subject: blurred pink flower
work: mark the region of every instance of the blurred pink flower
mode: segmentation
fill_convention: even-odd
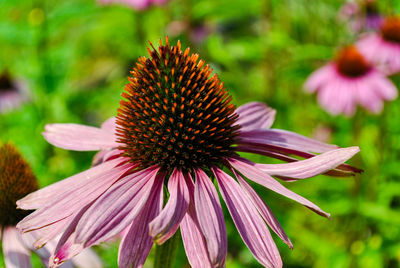
[[[131,7],[134,9],[139,10],[143,10],[148,8],[152,5],[161,5],[168,1],[166,0],[98,0],[101,4],[105,4],[120,3]]]
[[[355,32],[368,31],[373,30],[377,30],[380,26],[382,22],[382,17],[379,13],[375,0],[362,0],[360,1],[352,1],[344,3],[341,8],[339,12],[339,19],[348,22],[351,29]]]
[[[151,58],[141,57],[135,67],[123,94],[117,118],[110,118],[99,128],[75,124],[48,124],[43,134],[47,141],[60,148],[82,151],[102,150],[96,161],[97,165],[83,172],[33,193],[17,202],[21,209],[37,209],[17,225],[24,232],[49,228],[50,233],[43,232],[43,242],[62,233],[53,258],[55,266],[77,254],[84,248],[103,242],[129,227],[120,244],[118,263],[119,267],[142,267],[154,242],[161,244],[173,236],[179,227],[188,260],[192,267],[224,267],[227,250],[227,237],[224,218],[219,196],[211,177],[215,177],[222,197],[244,242],[257,260],[263,265],[269,267],[282,267],[282,262],[279,253],[266,224],[287,244],[293,246],[269,208],[243,177],[298,202],[326,218],[330,216],[313,203],[289,190],[271,176],[276,176],[283,180],[294,181],[325,173],[329,175],[347,176],[360,171],[343,163],[359,151],[358,147],[341,148],[313,140],[292,132],[271,128],[276,112],[264,104],[256,102],[246,104],[235,109],[230,97],[216,75],[211,76],[212,70],[195,54],[189,55],[189,49],[181,52],[180,45],[170,47],[167,40],[167,45],[160,45],[159,49],[149,50]],[[237,152],[249,152],[277,158],[292,163],[276,164],[257,164],[238,156]],[[163,184],[168,187],[169,199],[163,208]],[[290,155],[306,158],[300,161]],[[223,167],[231,171],[232,175],[225,173]]]
[[[394,84],[383,74],[370,65],[354,46],[347,46],[341,50],[336,60],[329,63],[312,74],[307,80],[305,84],[305,89],[312,93],[317,92],[320,105],[333,115],[342,114],[349,116],[353,115],[356,109],[356,105],[359,104],[373,113],[379,113],[383,109],[383,100],[392,100],[396,98],[398,93]]]
[[[7,268],[31,268],[31,252],[37,253],[46,267],[57,243],[54,240],[50,241],[42,248],[36,249],[32,246],[37,239],[37,235],[36,231],[22,235],[15,227],[16,223],[30,213],[30,211],[24,211],[16,208],[16,201],[21,198],[37,189],[37,182],[27,162],[24,160],[15,147],[9,144],[0,146],[0,239],[2,243],[5,264]],[[64,267],[75,267],[75,265],[84,268],[98,268],[103,265],[96,254],[89,249],[86,249],[83,254],[72,259],[72,262],[65,263]]]
[[[0,113],[5,113],[14,109],[18,108],[21,104],[29,99],[29,92],[27,88],[25,83],[20,80],[13,79],[8,72],[3,72],[0,76]]]
[[[384,72],[388,74],[392,74],[400,72],[400,16],[387,17],[382,24],[378,33],[369,34],[365,36],[356,43],[357,47],[362,54],[371,62],[377,64],[380,69]]]

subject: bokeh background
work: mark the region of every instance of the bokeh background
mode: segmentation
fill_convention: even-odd
[[[179,38],[185,47],[189,46],[213,67],[232,95],[235,104],[239,105],[249,101],[263,101],[278,111],[274,127],[293,131],[345,147],[355,145],[360,146],[361,152],[350,163],[366,170],[363,174],[349,178],[317,177],[284,185],[314,202],[333,215],[331,220],[320,217],[298,204],[261,187],[255,188],[272,209],[294,244],[294,250],[290,249],[274,235],[275,240],[280,250],[285,267],[400,267],[400,99],[386,104],[382,115],[372,115],[359,108],[355,117],[331,116],[319,107],[314,96],[303,92],[303,83],[309,74],[334,56],[337,48],[355,41],[357,37],[346,20],[340,20],[338,14],[344,1],[328,0],[311,1],[307,0],[172,0],[163,5],[139,11],[123,5],[101,5],[93,0],[48,1],[0,0],[0,73],[7,71],[13,78],[26,84],[30,92],[29,100],[19,108],[0,114],[0,143],[13,142],[32,166],[42,187],[90,167],[94,152],[75,152],[58,149],[48,144],[41,135],[45,124],[57,122],[62,123],[72,122],[98,126],[106,119],[116,114],[122,90],[130,70],[138,57],[147,54],[148,41],[156,43],[167,35],[173,45]],[[241,240],[225,207],[229,247],[227,267],[260,267]],[[118,242],[111,242],[94,248],[103,259],[105,267],[117,267]],[[378,1],[379,11],[384,14],[400,14],[400,1]],[[183,248],[180,243],[174,267],[189,267]],[[392,81],[400,88],[400,76],[391,76]],[[254,161],[271,162],[270,159],[251,156]],[[152,252],[145,266],[151,266],[154,256]],[[38,258],[34,257],[35,267],[41,267]],[[4,263],[0,252],[0,267],[4,267]]]

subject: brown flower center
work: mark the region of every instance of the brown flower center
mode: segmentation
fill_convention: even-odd
[[[14,86],[8,73],[7,72],[3,72],[0,76],[0,92],[4,92],[11,91],[13,90]]]
[[[344,48],[340,51],[336,59],[336,64],[339,72],[345,76],[350,77],[358,77],[363,75],[368,72],[371,68],[371,66],[366,60],[358,51],[355,47],[351,45]]]
[[[385,19],[381,27],[381,32],[382,36],[386,41],[393,42],[399,44],[400,44],[400,17],[394,16],[393,17],[389,17]]]
[[[215,73],[212,77],[212,69],[202,60],[198,61],[199,56],[195,54],[189,55],[189,47],[183,53],[180,42],[175,46],[170,46],[167,39],[166,45],[160,44],[157,51],[151,44],[152,50],[149,49],[150,58],[141,57],[133,70],[122,96],[126,100],[121,100],[117,121],[118,126],[117,131],[123,152],[131,158],[132,162],[139,163],[144,167],[158,165],[169,171],[176,167],[183,169],[190,169],[194,167],[204,167],[222,162],[224,158],[233,154],[233,147],[234,139],[238,134],[238,126],[233,126],[237,118],[235,107],[231,102],[231,98]]]
[[[0,227],[3,226],[14,225],[31,212],[29,211],[20,210],[16,208],[16,201],[30,193],[38,189],[37,181],[28,163],[24,160],[15,147],[9,144],[6,144],[0,147]]]

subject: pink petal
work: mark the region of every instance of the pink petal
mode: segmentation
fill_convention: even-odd
[[[286,188],[273,178],[269,175],[255,167],[254,168],[254,164],[249,164],[243,161],[234,158],[230,158],[229,163],[237,170],[249,179],[284,196],[285,196],[302,204],[312,210],[318,214],[329,218],[331,215],[323,211],[317,206],[311,202],[304,198],[291,191]]]
[[[280,147],[275,147],[271,148],[271,146],[259,146],[255,145],[242,145],[235,147],[235,150],[239,152],[246,152],[258,154],[263,155],[277,159],[287,162],[295,162],[300,161],[296,158],[284,154],[292,154],[306,158],[310,158],[315,156],[315,154],[307,153],[294,150],[283,150],[286,148]],[[352,173],[359,173],[363,172],[362,170],[346,164],[341,164],[336,168],[325,173],[325,175],[334,176],[349,176],[354,174]],[[276,150],[282,151],[277,153]]]
[[[64,149],[80,151],[95,151],[104,149],[115,148],[119,146],[120,144],[116,142],[115,137],[113,134],[103,130],[99,128],[76,124],[49,124],[45,126],[45,132],[43,132],[43,135],[47,141],[53,145]]]
[[[65,179],[32,193],[21,199],[17,201],[17,207],[25,210],[36,209],[43,207],[56,198],[63,192],[67,189],[75,189],[77,185],[79,186],[87,184],[90,181],[100,176],[109,170],[121,163],[126,159],[120,158],[102,164],[75,175],[71,177]]]
[[[32,246],[37,238],[32,234],[34,233],[23,233],[25,234],[20,234],[20,238],[21,238],[25,247],[30,250],[35,252],[40,258],[43,264],[47,267],[49,259],[55,247],[56,243],[52,241],[48,243],[44,246],[38,249],[36,249]],[[73,268],[72,264],[66,265],[67,266],[71,266],[69,267]]]
[[[54,198],[54,200],[49,201],[48,204],[30,214],[17,224],[17,228],[21,229],[24,232],[41,228],[64,219],[72,215],[78,211],[84,206],[89,203],[100,195],[127,171],[131,169],[131,163],[126,163],[128,164],[113,168],[87,182],[80,182],[70,188],[58,193],[58,197]]]
[[[109,132],[113,134],[116,132],[116,117],[111,117],[102,123],[101,128],[103,130]]]
[[[275,175],[282,176],[299,179],[307,178],[321,174],[335,168],[349,159],[353,156],[360,151],[358,147],[350,147],[346,148],[342,148],[326,152],[322,154],[312,157],[308,159],[290,163],[282,164],[255,164],[254,166],[259,169],[273,176]]]
[[[59,240],[61,236],[60,231],[58,236],[55,240],[49,241],[46,245],[38,249],[35,249],[31,246],[37,238],[34,234],[36,232],[30,232],[22,235],[24,243],[40,257],[44,265],[47,267],[49,263],[49,259],[52,258],[52,254],[55,249],[57,244],[56,240]],[[90,249],[86,249],[71,260],[72,261],[62,263],[62,268],[69,268],[67,267],[74,268],[76,264],[79,267],[100,268],[104,266],[103,265],[100,259],[94,251]]]
[[[75,243],[73,235],[75,234],[76,227],[83,214],[84,214],[93,203],[93,201],[88,204],[81,209],[76,214],[62,234],[60,239],[59,239],[53,254],[49,260],[49,264],[50,268],[58,267],[60,265],[78,254],[83,251],[85,247],[79,243]]]
[[[134,219],[127,234],[123,238],[119,249],[118,264],[119,268],[142,267],[151,249],[153,243],[152,238],[149,234],[149,224],[160,212],[162,206],[163,194],[163,180],[159,179],[154,184],[149,197],[148,201],[138,215]]]
[[[69,241],[66,243],[58,250],[56,254],[51,256],[49,260],[49,266],[50,268],[54,268],[58,267],[63,264],[68,260],[82,252],[85,248],[80,244],[75,244]]]
[[[335,73],[333,64],[328,64],[321,68],[311,74],[305,83],[304,87],[307,91],[312,93],[317,91],[333,77]]]
[[[319,92],[318,96],[318,100],[321,106],[333,115],[337,115],[343,113],[349,115],[353,114],[356,101],[353,92],[350,87],[354,84],[354,81],[348,79],[337,73],[336,78],[331,81]]]
[[[126,158],[121,155],[123,155],[123,151],[118,149],[104,149],[106,150],[102,150],[95,154],[92,161],[92,166],[96,166],[104,162],[112,160],[118,158]]]
[[[7,268],[31,268],[30,253],[29,249],[25,247],[19,233],[15,227],[9,227],[4,227],[3,234],[3,242],[2,244],[5,264]]]
[[[380,97],[378,92],[375,92],[374,88],[371,85],[368,80],[363,83],[361,83],[355,88],[356,98],[359,103],[360,104],[366,109],[373,113],[377,114],[381,112],[383,108],[383,101]]]
[[[264,266],[269,267],[282,267],[282,262],[277,248],[271,236],[269,231],[262,218],[254,206],[251,200],[243,191],[236,181],[231,177],[218,168],[212,168],[218,182],[221,194],[226,204],[234,222],[243,240],[256,259]]]
[[[81,267],[99,268],[103,268],[103,264],[99,256],[92,250],[93,249],[87,248],[77,255],[71,260],[76,266]]]
[[[154,241],[159,244],[163,243],[171,237],[172,237],[178,228],[188,208],[190,200],[188,188],[186,184],[185,179],[181,171],[175,168],[169,179],[168,184],[168,188],[170,195],[169,199],[165,207],[159,215],[150,222],[149,228],[150,232],[150,236],[152,236]]]
[[[188,209],[182,221],[180,226],[182,239],[187,257],[192,268],[210,268],[212,267],[207,249],[207,245],[204,237],[201,230],[197,217],[195,209],[194,190],[194,185],[191,177],[189,173],[185,174],[186,180],[190,195],[190,204]]]
[[[23,234],[26,235],[31,234],[35,237],[35,241],[32,244],[34,248],[39,249],[43,247],[48,245],[48,243],[50,243],[60,235],[65,229],[69,224],[73,218],[74,217],[69,217],[57,222],[39,229],[25,233]],[[46,264],[48,263],[47,262],[49,258],[47,258]]]
[[[338,146],[324,143],[301,135],[293,132],[277,129],[258,129],[260,130],[245,131],[241,131],[239,137],[238,144],[261,144],[278,146],[301,151],[320,153],[332,150],[338,148]]]
[[[90,246],[107,240],[116,235],[127,227],[141,210],[149,198],[150,190],[153,186],[156,178],[161,181],[163,178],[157,178],[158,167],[153,166],[144,170],[126,176],[120,179],[116,182],[103,194],[95,201],[85,213],[77,224],[75,242],[84,244],[86,246]]]
[[[241,130],[247,130],[247,131],[255,129],[269,129],[272,125],[274,121],[275,117],[276,111],[265,104],[260,102],[252,102],[239,106],[235,111],[239,116],[236,124],[241,126]]]
[[[371,87],[375,88],[374,89],[378,94],[380,96],[385,100],[394,100],[398,95],[398,91],[396,87],[392,81],[381,75],[377,75],[376,78],[370,81]]]
[[[292,249],[293,247],[292,243],[288,237],[280,224],[273,214],[271,210],[265,203],[258,195],[252,187],[234,170],[233,171],[242,189],[248,196],[252,202],[254,206],[263,218],[264,220],[275,233]]]
[[[207,243],[207,246],[211,262],[215,266],[221,267],[224,266],[227,250],[227,242],[225,222],[217,191],[210,179],[201,169],[195,169],[196,179],[194,193],[196,212],[200,227]]]

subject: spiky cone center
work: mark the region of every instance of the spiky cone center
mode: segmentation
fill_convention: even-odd
[[[383,38],[387,41],[396,43],[400,45],[400,17],[398,16],[392,16],[394,17],[389,17],[385,19],[381,26],[381,33]]]
[[[0,226],[4,227],[5,226],[15,225],[17,223],[30,213],[30,211],[21,210],[16,208],[16,201],[22,198],[28,194],[38,189],[37,180],[28,164],[13,145],[9,144],[5,144],[0,147]]]
[[[123,152],[135,163],[139,163],[142,168],[157,165],[168,171],[177,168],[188,170],[197,167],[205,167],[221,163],[225,157],[233,156],[234,152],[233,148],[234,140],[238,133],[239,126],[233,126],[236,120],[235,107],[231,102],[231,98],[216,74],[212,75],[212,69],[201,60],[197,54],[189,54],[189,47],[183,53],[179,40],[177,46],[170,46],[167,38],[166,46],[162,44],[156,49],[151,45],[152,49],[148,49],[150,58],[141,57],[131,73],[133,77],[129,77],[129,83],[125,86],[117,118],[117,133]]]
[[[371,69],[371,65],[367,61],[356,48],[352,45],[343,48],[338,54],[336,61],[337,68],[340,73],[345,76],[355,78],[363,75],[367,73]]]

